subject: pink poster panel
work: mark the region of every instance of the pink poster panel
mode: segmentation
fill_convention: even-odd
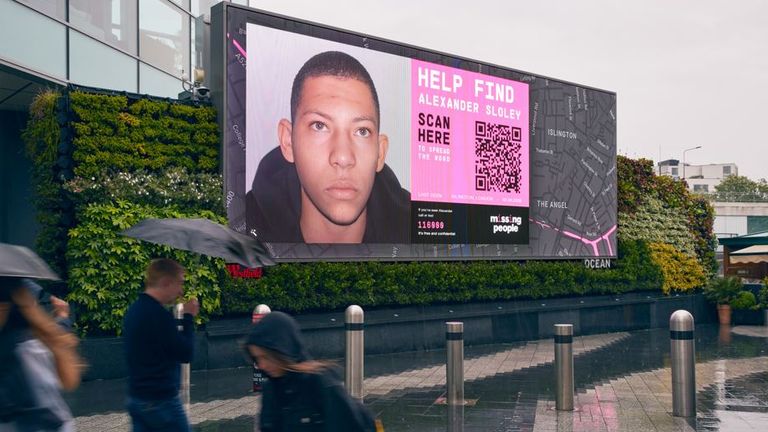
[[[412,60],[411,69],[411,116],[411,186],[412,200],[420,201],[529,207],[529,99],[528,84],[415,60]]]

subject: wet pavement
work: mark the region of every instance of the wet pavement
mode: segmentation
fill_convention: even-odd
[[[731,431],[768,430],[768,331],[763,327],[701,325],[695,331],[696,356],[697,418],[681,419],[672,416],[671,376],[669,353],[669,330],[661,329],[579,336],[574,338],[574,381],[576,388],[573,412],[559,412],[554,409],[554,346],[553,339],[465,348],[465,396],[474,404],[452,411],[437,402],[445,393],[445,351],[366,356],[365,404],[383,421],[386,431],[443,431],[449,428],[449,417],[461,420],[462,428],[453,423],[450,430],[479,431]],[[192,373],[190,420],[195,431],[253,431],[261,397],[250,393],[250,367]],[[126,431],[131,429],[123,408],[126,380],[88,381],[76,392],[68,396],[79,431]]]

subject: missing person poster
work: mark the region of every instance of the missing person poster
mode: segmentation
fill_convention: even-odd
[[[245,168],[244,179],[247,230],[266,242],[284,244],[489,244],[528,245],[529,239],[530,174],[529,169],[529,84],[254,24],[246,24],[246,47],[238,46],[246,68]]]

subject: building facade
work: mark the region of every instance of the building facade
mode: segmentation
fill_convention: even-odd
[[[738,167],[733,163],[697,165],[683,164],[678,160],[671,159],[662,161],[657,164],[657,174],[670,176],[676,179],[685,179],[690,190],[694,192],[706,194],[715,192],[715,187],[725,178],[732,175],[738,175]]]
[[[21,131],[26,123],[29,105],[35,95],[43,89],[61,87],[70,84],[174,98],[184,91],[182,77],[191,77],[193,69],[204,69],[207,56],[205,35],[209,27],[210,8],[221,0],[0,0],[0,200],[3,204],[0,214],[0,241],[31,246],[38,231],[31,202],[30,164],[24,153]],[[230,0],[237,4],[255,6],[256,0]]]

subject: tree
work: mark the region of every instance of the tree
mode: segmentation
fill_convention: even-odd
[[[758,181],[754,181],[744,176],[732,175],[724,179],[720,184],[715,187],[714,200],[724,202],[768,202],[768,183],[764,178]]]

